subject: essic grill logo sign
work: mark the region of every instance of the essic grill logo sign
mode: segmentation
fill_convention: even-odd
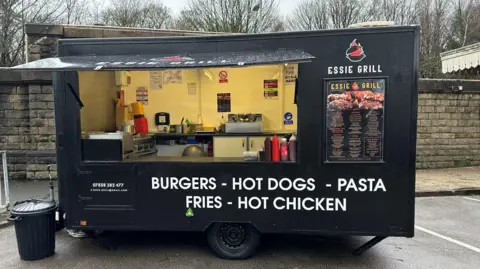
[[[350,44],[349,48],[346,51],[346,58],[352,62],[359,62],[363,60],[366,56],[362,47],[361,44],[356,42],[356,39],[354,39]]]
[[[373,74],[382,73],[381,65],[338,65],[336,66],[328,66],[327,71],[327,75],[334,75],[357,74]],[[358,63],[365,59],[366,55],[363,46],[356,40],[358,39],[354,39],[349,45],[345,52],[345,56],[350,62],[354,63]],[[339,59],[339,64],[342,61]]]

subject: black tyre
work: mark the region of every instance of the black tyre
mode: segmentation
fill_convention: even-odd
[[[213,223],[207,232],[207,240],[211,248],[220,258],[234,260],[240,260],[249,258],[256,251],[260,244],[261,233],[253,226],[254,225],[241,223]]]

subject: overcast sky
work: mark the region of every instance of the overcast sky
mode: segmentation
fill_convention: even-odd
[[[175,13],[177,13],[187,4],[188,0],[163,0],[162,2],[167,6],[171,8]],[[279,1],[280,11],[284,14],[289,14],[294,8],[299,0],[277,0]]]

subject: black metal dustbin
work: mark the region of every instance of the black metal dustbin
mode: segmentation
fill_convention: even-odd
[[[15,203],[12,209],[11,214],[10,221],[14,221],[17,241],[19,254],[22,260],[36,260],[46,258],[52,256],[55,250],[55,224],[55,213],[57,206],[55,201],[48,201],[33,199],[28,200]]]

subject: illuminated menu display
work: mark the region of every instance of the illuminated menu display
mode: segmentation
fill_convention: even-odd
[[[384,131],[383,124],[385,87],[386,83],[386,79],[347,79],[345,80],[334,80],[328,81],[325,85],[327,93],[326,108],[326,136],[326,155],[327,162],[344,161],[383,161],[383,135]]]

